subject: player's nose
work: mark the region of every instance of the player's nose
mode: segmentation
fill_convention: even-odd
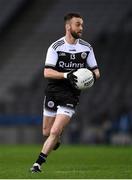
[[[81,27],[80,25],[80,31],[82,34],[83,29],[82,25]]]

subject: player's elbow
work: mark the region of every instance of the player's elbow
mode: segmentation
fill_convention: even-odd
[[[100,78],[100,74],[99,70],[96,74],[96,79],[99,79]]]
[[[94,73],[96,77],[96,79],[99,79],[100,77],[100,73],[99,69],[95,69],[94,72]]]
[[[51,73],[50,74],[50,69],[49,68],[45,68],[44,71],[44,76],[45,78],[49,78]]]
[[[47,76],[47,72],[45,68],[44,70],[44,77],[46,77]]]

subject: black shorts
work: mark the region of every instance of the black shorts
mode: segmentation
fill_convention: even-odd
[[[62,106],[67,107],[72,109],[76,109],[75,108],[79,101],[79,98],[75,96],[60,95],[54,94],[46,94],[45,98],[44,99],[44,108],[46,108],[48,110],[53,111],[57,111],[57,106]]]

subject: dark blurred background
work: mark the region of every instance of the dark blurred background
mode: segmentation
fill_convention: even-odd
[[[80,12],[84,18],[85,26],[83,38],[93,46],[96,57],[101,73],[101,78],[92,88],[82,93],[79,106],[77,108],[76,115],[74,115],[62,138],[64,143],[102,144],[132,144],[132,77],[131,73],[132,65],[132,0],[126,0],[52,0],[0,0],[0,144],[31,143],[42,143],[43,139],[42,134],[42,118],[44,91],[46,85],[46,81],[43,77],[43,70],[47,48],[53,42],[64,35],[64,31],[63,16],[68,12]]]

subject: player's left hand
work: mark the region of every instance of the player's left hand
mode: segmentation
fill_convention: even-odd
[[[66,73],[64,73],[64,78],[67,78],[73,86],[75,86],[77,81],[77,76],[73,74],[76,70],[71,70],[70,72]]]

